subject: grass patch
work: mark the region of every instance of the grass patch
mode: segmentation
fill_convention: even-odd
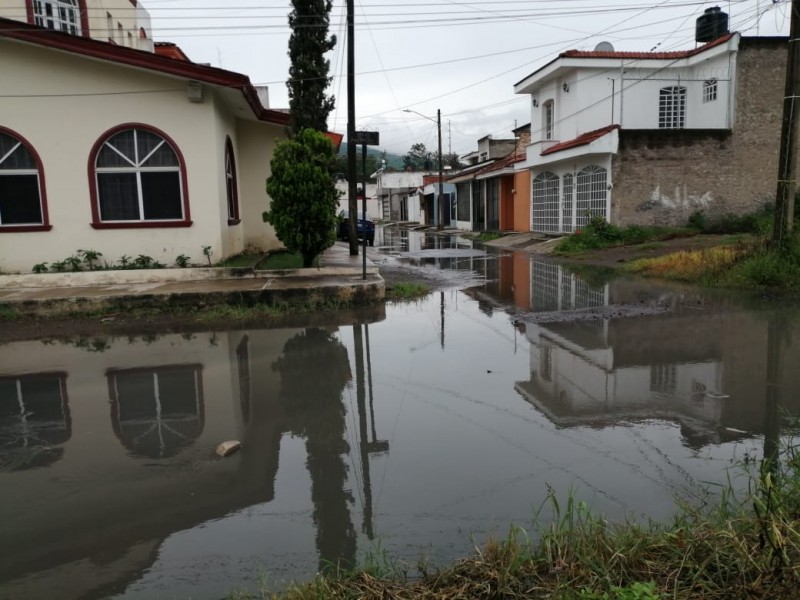
[[[795,599],[800,581],[800,459],[793,442],[786,441],[781,454],[758,465],[754,460],[742,466],[750,488],[738,498],[730,485],[721,488],[712,507],[702,509],[680,504],[676,516],[666,524],[628,522],[612,525],[571,495],[562,503],[551,491],[530,532],[514,527],[504,540],[491,541],[469,558],[441,570],[418,564],[419,576],[409,579],[403,566],[375,569],[368,564],[359,572],[321,574],[309,583],[295,585],[279,595],[263,591],[258,597],[288,600],[331,599],[426,599],[430,600],[551,598],[557,600],[650,600]],[[796,440],[797,431],[785,439]],[[234,598],[254,597],[240,594]]]
[[[694,235],[697,231],[687,228],[647,227],[636,225],[630,225],[623,228],[615,226],[607,222],[604,218],[595,216],[590,219],[589,223],[585,227],[578,229],[572,234],[560,240],[554,248],[554,254],[565,256],[573,256],[587,251],[618,246],[651,243],[679,237]]]
[[[4,305],[0,305],[0,321],[9,321],[16,320],[21,318],[21,314],[18,309],[12,306]]]
[[[257,253],[243,253],[229,257],[222,262],[217,266],[231,268],[250,268],[254,267],[265,258],[264,253],[259,252]]]
[[[270,253],[259,262],[258,262],[254,269],[262,270],[298,269],[303,268],[303,259],[301,253],[293,253],[286,251],[278,251]],[[319,256],[313,260],[313,267],[319,267]]]
[[[427,296],[431,291],[429,287],[424,284],[405,282],[400,282],[386,288],[386,299],[396,301],[415,299]]]
[[[487,242],[495,240],[504,237],[502,233],[489,231],[483,231],[477,238],[477,240],[483,242]]]
[[[689,282],[718,287],[749,289],[800,289],[800,242],[796,239],[782,249],[771,246],[765,238],[746,241],[730,246],[720,246],[694,251],[683,251],[655,258],[644,258],[633,261],[621,268],[627,271],[641,275]]]

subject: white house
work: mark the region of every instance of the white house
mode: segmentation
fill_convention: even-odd
[[[267,250],[281,245],[261,215],[270,205],[265,189],[273,147],[285,134],[290,115],[268,108],[265,90],[256,90],[245,75],[189,62],[175,45],[151,43],[148,15],[140,3],[123,0],[0,1],[0,231],[0,271],[28,271],[37,263],[59,261],[85,248],[102,253],[102,260],[115,264],[122,257],[143,254],[170,266],[180,254],[203,263],[203,247],[210,246],[214,261],[250,249]]]
[[[618,52],[605,42],[592,51],[568,50],[516,84],[515,93],[530,95],[532,129],[525,162],[517,167],[531,170],[531,230],[547,233],[565,233],[586,224],[596,214],[616,224],[683,224],[695,210],[715,214],[752,211],[774,198],[787,45],[787,38],[751,38],[727,32],[727,16],[718,9],[709,9],[697,25],[702,45],[690,50],[670,52]],[[711,20],[711,35],[703,28]]]
[[[376,173],[377,179],[377,195],[380,208],[380,217],[385,220],[419,222],[422,218],[420,200],[416,190],[423,185],[423,179],[426,172],[413,172],[409,171],[395,172],[380,170]]]

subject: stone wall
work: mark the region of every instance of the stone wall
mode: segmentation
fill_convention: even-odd
[[[613,157],[611,222],[617,224],[684,225],[692,212],[701,211],[711,216],[732,213],[739,214],[759,209],[766,203],[774,202],[777,176],[787,44],[786,38],[742,38],[737,60],[734,119],[733,130],[620,130],[619,154]],[[724,98],[719,98],[720,110],[726,110]]]

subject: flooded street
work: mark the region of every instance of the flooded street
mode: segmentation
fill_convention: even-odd
[[[563,499],[570,492],[610,519],[670,517],[676,497],[700,501],[709,483],[736,482],[736,463],[773,451],[786,416],[800,414],[800,311],[795,303],[766,304],[758,298],[623,280],[584,280],[545,258],[518,253],[488,253],[468,240],[386,229],[376,241],[384,260],[444,270],[445,288],[420,301],[386,305],[385,318],[344,326],[216,331],[198,333],[16,342],[0,346],[0,598],[221,598],[235,590],[279,589],[289,581],[307,579],[327,565],[363,563],[365,554],[444,564],[466,555],[490,535],[505,536],[511,523],[528,529],[550,488]],[[533,313],[594,309],[616,305],[659,306],[669,311],[630,318],[536,322]],[[243,450],[223,460],[213,448],[224,440],[242,440]]]

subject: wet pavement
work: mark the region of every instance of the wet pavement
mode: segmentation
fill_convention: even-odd
[[[569,491],[609,519],[667,519],[676,496],[698,503],[714,492],[713,482],[746,485],[736,464],[774,452],[788,416],[800,414],[800,345],[800,312],[795,301],[765,303],[759,297],[643,283],[581,279],[561,265],[528,254],[487,251],[467,239],[388,230],[376,242],[375,261],[442,271],[447,287],[418,302],[387,304],[385,317],[350,326],[302,327],[21,341],[0,346],[0,598],[220,598],[237,589],[257,590],[264,580],[274,590],[332,564],[354,564],[370,552],[416,563],[421,558],[440,565],[466,555],[489,535],[504,536],[512,523],[535,533],[531,520],[551,489],[563,499]],[[528,316],[606,310],[615,306],[662,306],[662,312],[626,318],[532,322]],[[215,445],[230,438],[243,441],[243,450],[225,459],[213,455]]]

